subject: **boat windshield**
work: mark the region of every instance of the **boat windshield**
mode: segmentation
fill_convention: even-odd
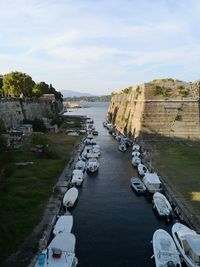
[[[190,258],[190,260],[194,263],[195,263],[196,266],[200,266],[200,255],[197,255],[193,249],[191,247],[187,240],[183,240],[182,242],[183,244],[185,253],[188,258]]]

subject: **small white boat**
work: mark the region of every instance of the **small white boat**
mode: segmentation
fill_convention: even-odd
[[[181,267],[181,264],[179,254],[176,248],[176,246],[172,238],[169,233],[162,229],[158,229],[158,230],[154,232],[153,237],[153,247],[155,262],[156,267]]]
[[[127,149],[125,144],[124,143],[120,143],[118,147],[121,152],[125,152]]]
[[[141,159],[138,157],[133,157],[132,160],[132,165],[135,167],[139,166],[137,165],[141,163]]]
[[[114,137],[116,137],[116,135],[117,135],[115,131],[112,133],[113,138]]]
[[[93,130],[92,134],[95,136],[96,136],[100,133],[96,130]]]
[[[107,122],[104,121],[103,124],[104,127],[107,127]]]
[[[89,159],[86,166],[87,170],[88,171],[93,173],[97,171],[99,168],[99,163],[97,159],[96,158],[92,158],[90,159]]]
[[[93,145],[92,147],[92,151],[93,153],[97,153],[98,155],[99,157],[101,153],[100,154],[100,149],[99,145]]]
[[[81,174],[73,174],[71,182],[72,185],[80,186],[83,182],[84,178],[83,177],[83,173]]]
[[[140,194],[142,194],[146,192],[147,190],[145,186],[141,180],[137,177],[134,177],[130,179],[131,185],[136,192]]]
[[[75,236],[71,233],[61,233],[57,235],[56,235],[51,242],[47,248],[41,252],[36,263],[34,267],[51,267],[49,266],[56,267],[76,267],[78,263],[78,261],[75,255]]]
[[[132,149],[132,151],[139,151],[140,150],[140,146],[137,144],[133,144]]]
[[[143,176],[148,172],[149,172],[146,166],[140,163],[140,165],[139,163],[137,167],[139,175]]]
[[[99,154],[100,156],[99,152],[96,152],[96,153],[92,151],[89,153],[87,153],[87,159],[94,158],[99,158]]]
[[[94,134],[90,133],[87,135],[87,139],[93,139],[93,135]]]
[[[77,188],[73,187],[69,189],[65,194],[63,198],[63,206],[67,207],[65,208],[72,207],[73,207],[74,204],[77,199],[78,195],[78,191]]]
[[[73,223],[73,216],[71,215],[63,215],[59,217],[54,227],[53,234],[56,235],[60,233],[64,233],[65,232],[70,233],[72,229]]]
[[[75,168],[83,171],[85,170],[86,165],[85,161],[81,160],[77,161],[77,162],[75,166]]]
[[[132,153],[132,157],[140,157],[140,152],[138,151],[133,151]]]
[[[158,192],[155,192],[153,196],[153,208],[157,210],[158,214],[162,217],[168,218],[169,220],[172,215],[172,208],[169,202],[166,197],[162,194]]]
[[[195,267],[200,266],[200,235],[195,232],[195,231],[184,225],[180,223],[175,223],[172,227],[172,235],[176,244],[177,247],[183,259],[188,267]]]
[[[161,183],[161,182],[157,174],[155,173],[146,173],[143,179],[143,183],[144,183],[147,189],[150,193],[153,193],[158,192],[162,190]]]
[[[96,145],[96,143],[97,143],[95,139],[93,139],[95,138],[91,139],[90,144],[92,145]]]
[[[79,156],[78,160],[80,161],[84,161],[85,163],[86,159],[86,158],[83,153]]]

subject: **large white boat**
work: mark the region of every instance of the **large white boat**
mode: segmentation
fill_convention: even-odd
[[[161,193],[159,192],[155,192],[153,196],[153,208],[157,210],[157,213],[162,217],[166,217],[164,218],[170,219],[170,218],[172,215],[172,208],[169,202],[165,196]]]
[[[184,225],[180,223],[175,223],[172,228],[172,235],[175,241],[177,247],[183,259],[188,267],[199,267],[200,265],[200,235],[195,232],[195,231]]]
[[[137,167],[138,171],[138,172],[140,176],[144,176],[147,172],[149,172],[146,166],[140,163],[140,165],[139,163]]]
[[[146,173],[143,179],[143,182],[147,188],[147,190],[151,193],[153,193],[158,192],[162,190],[161,183],[161,182],[157,174],[155,173]]]
[[[153,247],[155,262],[156,267],[181,267],[181,264],[179,254],[176,248],[176,246],[172,238],[169,233],[162,229],[159,229],[155,231],[153,235]]]
[[[78,196],[78,192],[77,188],[73,187],[69,189],[65,194],[63,198],[63,206],[67,207],[66,208],[70,207],[74,207],[73,206]]]
[[[97,171],[99,167],[99,163],[97,159],[95,158],[90,158],[88,161],[86,166],[87,170],[88,171],[93,173]]]
[[[78,261],[75,255],[75,237],[73,234],[69,233],[61,233],[57,235],[56,235],[47,248],[41,252],[34,267],[76,267],[78,263]]]
[[[132,160],[132,165],[135,167],[139,166],[137,165],[141,163],[141,159],[138,157],[133,157]]]
[[[59,217],[54,227],[53,232],[54,235],[58,235],[57,234],[66,232],[70,233],[72,229],[73,223],[73,216],[71,215],[63,215]]]

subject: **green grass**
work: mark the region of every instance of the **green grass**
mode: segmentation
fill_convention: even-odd
[[[30,152],[31,140],[28,140],[21,151],[14,151],[12,157],[12,162],[13,170],[11,176],[4,181],[4,186],[1,190],[0,195],[0,246],[1,247],[0,254],[0,262],[12,253],[23,241],[31,232],[33,229],[41,220],[45,205],[50,197],[53,193],[53,187],[58,179],[58,178],[64,167],[70,159],[70,153],[77,142],[79,138],[62,134],[55,135],[47,135],[37,136],[37,141],[42,140],[49,144],[49,150],[51,154],[56,155],[53,159],[46,158],[46,154],[42,157],[36,153]],[[13,164],[20,161],[33,161],[35,165],[32,165],[17,167]]]
[[[160,175],[164,177],[167,182],[172,188],[175,194],[189,209],[193,213],[200,218],[200,143],[191,141],[186,142],[176,141],[168,141],[164,142],[153,142],[147,143],[150,145],[153,152],[152,157],[152,162],[156,170]]]

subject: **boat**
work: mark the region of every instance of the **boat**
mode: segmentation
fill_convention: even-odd
[[[93,153],[97,153],[100,157],[101,152],[100,151],[100,146],[98,145],[93,145],[92,148]]]
[[[72,207],[73,207],[74,204],[77,199],[78,195],[78,191],[77,188],[73,187],[68,190],[67,191],[64,196],[63,199],[63,206],[67,207],[65,208]]]
[[[132,160],[132,165],[135,167],[139,166],[137,165],[141,163],[141,159],[138,157],[133,157]]]
[[[77,161],[77,162],[75,166],[76,169],[84,171],[86,166],[86,165],[85,161],[81,160]]]
[[[132,157],[140,157],[140,152],[138,151],[133,151],[132,153]]]
[[[105,127],[107,127],[107,122],[105,120],[103,123],[104,128]]]
[[[176,244],[177,247],[184,261],[188,267],[195,267],[200,266],[200,235],[195,232],[195,231],[184,225],[180,223],[175,223],[172,227],[172,235]]]
[[[93,139],[93,135],[94,134],[90,133],[87,135],[87,139]]]
[[[56,235],[46,249],[41,252],[34,267],[51,267],[49,266],[56,267],[76,267],[78,263],[78,261],[75,255],[75,236],[71,233],[65,233],[65,232]]]
[[[89,159],[86,166],[87,170],[88,171],[93,173],[97,171],[98,171],[99,167],[99,163],[97,159],[96,158],[93,158]]]
[[[100,133],[96,130],[94,130],[92,134],[95,136],[96,136]]]
[[[55,225],[53,230],[53,234],[56,235],[60,233],[66,232],[70,233],[72,229],[73,223],[73,216],[71,215],[63,215],[59,217]]]
[[[149,172],[146,166],[140,163],[140,165],[139,163],[137,167],[138,171],[138,172],[140,176],[144,176],[147,172]]]
[[[92,145],[96,145],[96,141],[93,137],[93,139],[91,139],[90,144]]]
[[[130,179],[131,185],[136,192],[140,194],[142,194],[146,192],[147,190],[145,186],[141,180],[141,179],[138,178],[138,177],[134,177]]]
[[[121,152],[125,152],[127,149],[125,144],[124,143],[120,143],[118,147]]]
[[[114,137],[116,137],[116,135],[117,135],[115,131],[112,133],[113,138]]]
[[[133,144],[132,149],[132,151],[139,151],[140,150],[140,146],[137,144]]]
[[[77,186],[81,185],[84,179],[83,176],[83,170],[77,169],[75,169],[74,171],[73,169],[72,176],[71,184],[75,185],[79,185]]]
[[[155,173],[146,173],[143,179],[143,183],[144,183],[147,189],[150,193],[153,193],[158,192],[162,190],[161,183],[161,182],[157,174]]]
[[[95,152],[94,151],[87,153],[87,159],[93,158],[97,158],[95,159],[99,158],[100,155],[99,152]]]
[[[158,211],[157,212],[159,216],[164,217],[168,219],[172,216],[172,208],[169,202],[165,196],[159,192],[155,192],[153,196],[153,208]]]
[[[181,267],[181,263],[178,251],[177,250],[176,246],[170,234],[164,230],[163,229],[159,229],[155,231],[153,235],[153,250],[154,254],[155,262],[156,267]]]

